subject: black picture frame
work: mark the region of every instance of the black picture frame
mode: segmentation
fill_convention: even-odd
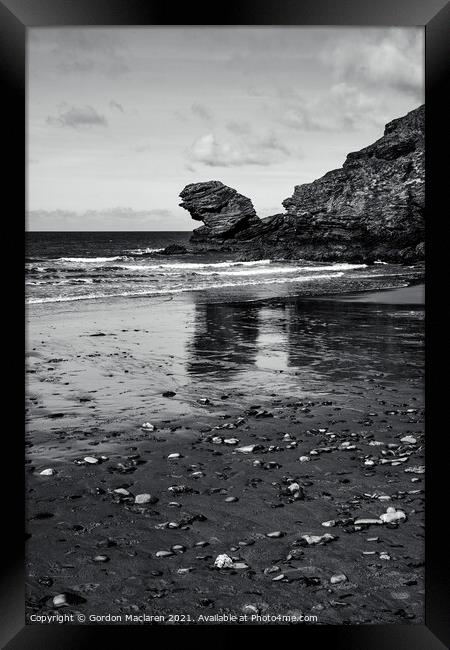
[[[244,0],[206,5],[188,3],[175,7],[167,2],[148,0],[0,0],[0,71],[3,121],[4,159],[7,163],[7,180],[2,189],[8,207],[8,221],[14,224],[18,244],[14,245],[16,264],[22,265],[18,251],[22,240],[25,197],[25,48],[27,28],[38,26],[132,25],[291,25],[425,26],[426,39],[426,203],[427,225],[426,322],[426,399],[427,403],[426,498],[426,625],[333,626],[305,625],[294,627],[296,643],[301,645],[323,643],[339,649],[430,650],[450,647],[450,627],[448,541],[444,533],[447,520],[449,433],[437,425],[439,414],[445,412],[447,387],[442,379],[447,371],[445,327],[442,304],[447,297],[439,291],[439,278],[446,276],[446,238],[442,237],[447,215],[448,104],[444,100],[449,44],[450,7],[444,0],[294,0]],[[158,628],[143,626],[125,626],[25,625],[24,604],[24,554],[23,525],[25,513],[23,475],[24,440],[17,422],[3,431],[6,460],[2,469],[4,496],[2,500],[4,528],[3,539],[7,547],[2,555],[3,566],[0,589],[1,645],[13,650],[21,648],[72,648],[91,647],[113,634],[114,643],[148,643],[155,631],[163,632],[169,642],[181,631],[185,642],[190,636],[198,642],[208,626],[163,626]],[[10,345],[5,337],[5,377],[12,367],[18,367],[18,383],[8,382],[17,406],[15,413],[22,413],[22,367],[17,358],[22,344]],[[12,284],[5,288],[7,305],[19,304],[13,311],[18,320],[23,318],[23,290],[21,286],[21,271],[9,272],[18,279],[18,287]],[[226,625],[214,630],[214,643],[224,644],[238,638],[243,629]],[[278,640],[289,628],[282,626],[251,628],[252,635],[263,630],[265,641]],[[18,324],[16,331],[20,336],[23,331]],[[8,249],[12,240],[7,234]]]

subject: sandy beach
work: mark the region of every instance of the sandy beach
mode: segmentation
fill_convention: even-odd
[[[424,495],[423,284],[399,289],[326,297],[220,295],[213,291],[166,297],[28,306],[26,482],[27,506],[27,618],[57,611],[83,614],[88,622],[108,622],[107,615],[132,616],[137,624],[143,616],[185,617],[173,622],[202,623],[205,617],[238,614],[259,615],[316,615],[316,624],[424,623]],[[227,555],[232,564],[227,568],[213,567],[218,556]]]

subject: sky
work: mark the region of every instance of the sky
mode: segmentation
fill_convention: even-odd
[[[251,198],[259,217],[283,212],[281,201],[293,194],[294,186],[309,182],[342,165],[347,154],[368,145],[382,135],[385,124],[424,103],[424,28],[198,27],[105,28],[32,28],[28,30],[27,131],[27,229],[32,230],[190,230],[198,225],[179,205],[179,193],[188,183],[219,180]]]

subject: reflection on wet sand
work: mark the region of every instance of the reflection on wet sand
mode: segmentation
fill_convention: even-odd
[[[272,356],[283,360],[282,369],[301,376],[302,380],[338,382],[360,378],[367,379],[378,373],[406,378],[419,376],[423,366],[423,308],[419,307],[378,304],[294,299],[259,303],[196,304],[195,327],[194,333],[187,345],[187,372],[191,375],[202,376],[221,380],[234,378],[249,371],[264,356],[269,367]]]
[[[219,379],[227,379],[254,364],[257,351],[257,342],[259,327],[259,312],[260,308],[253,303],[244,303],[237,305],[231,303],[221,304],[197,304],[193,335],[187,346],[187,372],[192,375],[210,375],[215,376]]]

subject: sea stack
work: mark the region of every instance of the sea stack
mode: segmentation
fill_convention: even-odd
[[[179,195],[183,200],[180,206],[186,209],[194,220],[203,221],[204,225],[192,232],[191,243],[196,244],[209,243],[217,245],[236,236],[239,232],[260,224],[260,220],[257,216],[252,203],[250,199],[240,194],[236,190],[225,185],[219,181],[210,181],[187,185]]]

